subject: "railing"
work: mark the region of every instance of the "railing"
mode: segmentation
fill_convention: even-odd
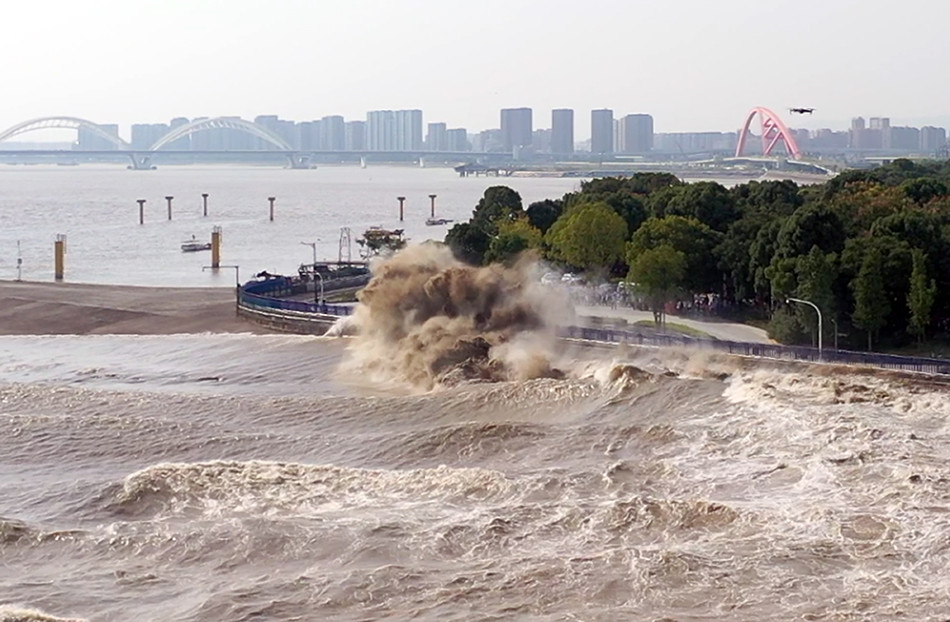
[[[597,342],[664,347],[685,347],[715,350],[732,354],[775,359],[871,366],[879,368],[905,370],[936,374],[950,374],[950,360],[921,357],[912,357],[888,354],[825,349],[819,352],[816,348],[704,339],[675,335],[650,335],[617,329],[580,327],[573,326],[561,328],[560,334],[564,337]]]
[[[660,347],[683,347],[714,350],[730,354],[773,359],[869,366],[886,369],[904,370],[935,374],[950,374],[950,360],[841,350],[818,350],[814,348],[695,338],[679,335],[654,335],[619,329],[569,326],[557,330],[560,337],[602,343]],[[282,320],[285,325],[306,326],[305,332],[319,332],[313,328],[316,323],[326,328],[338,317],[352,314],[353,306],[300,301],[280,297],[299,293],[290,279],[284,276],[261,281],[249,282],[239,289],[238,310],[247,314]]]

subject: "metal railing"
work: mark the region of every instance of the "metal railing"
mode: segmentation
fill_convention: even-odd
[[[842,350],[819,350],[815,348],[696,338],[680,335],[655,335],[620,329],[568,326],[557,329],[560,337],[601,343],[659,347],[679,347],[712,350],[735,355],[783,360],[844,364],[936,374],[950,374],[950,360]],[[344,316],[353,314],[353,306],[300,301],[280,297],[297,293],[289,278],[282,277],[247,283],[239,289],[238,307],[253,311],[266,311],[271,314],[283,312],[290,316],[299,318],[303,315]]]

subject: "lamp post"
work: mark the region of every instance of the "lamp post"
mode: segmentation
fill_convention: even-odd
[[[239,265],[223,265],[217,266],[203,266],[202,271],[212,270],[217,272],[219,268],[227,268],[235,270],[235,276],[236,288],[235,293],[236,315],[239,311],[240,293]]]
[[[315,266],[317,262],[316,247],[316,242],[299,242],[303,245],[306,245],[311,247],[313,254],[313,265]]]
[[[318,279],[319,285],[319,296],[317,300],[317,304],[322,304],[324,297],[324,281],[322,275],[314,269],[314,276]]]
[[[822,351],[822,317],[821,312],[818,306],[812,302],[806,300],[788,297],[785,302],[795,302],[808,305],[816,310],[818,321],[818,346],[819,358]]]
[[[319,297],[316,297],[318,293],[315,286],[315,302],[319,304],[323,300],[324,288],[323,277],[317,270],[316,266],[317,262],[317,252],[316,250],[317,242],[299,242],[303,245],[306,245],[311,247],[313,254],[313,272],[315,277],[319,282]]]

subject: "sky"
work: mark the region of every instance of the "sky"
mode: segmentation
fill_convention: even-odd
[[[890,116],[892,125],[950,125],[950,3],[938,0],[626,0],[211,0],[5,0],[0,48],[0,131],[23,121],[46,116],[73,116],[99,123],[116,123],[127,140],[131,123],[163,123],[174,117],[275,115],[300,122],[338,113],[348,120],[365,119],[367,110],[420,108],[425,122],[441,122],[473,132],[498,127],[501,107],[533,107],[535,128],[550,127],[552,108],[574,108],[576,140],[588,138],[591,108],[612,108],[616,118],[631,113],[652,113],[656,132],[735,131],[753,106],[771,107],[793,127],[846,129],[852,117]],[[814,115],[790,115],[788,107],[815,107]]]

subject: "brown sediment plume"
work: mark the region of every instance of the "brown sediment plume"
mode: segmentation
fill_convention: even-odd
[[[572,313],[571,303],[539,283],[537,263],[532,256],[526,256],[511,266],[495,265],[474,267],[458,262],[447,247],[435,243],[409,246],[373,266],[373,279],[359,294],[359,303],[354,318],[358,333],[351,349],[353,365],[379,379],[402,380],[424,389],[465,380],[499,381],[562,376],[552,365],[555,337],[554,327]]]

